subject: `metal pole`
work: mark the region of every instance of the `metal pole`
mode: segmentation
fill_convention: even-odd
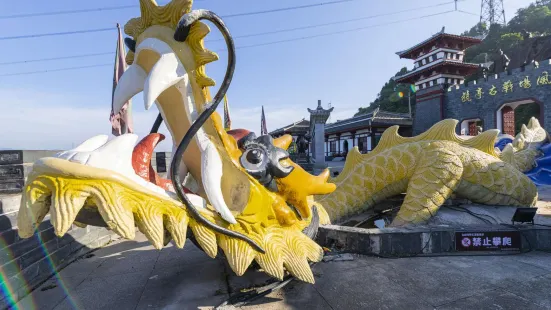
[[[410,119],[412,117],[411,108],[411,90],[409,90],[408,95],[408,101],[409,111],[409,115]]]

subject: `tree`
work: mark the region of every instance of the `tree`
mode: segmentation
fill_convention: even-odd
[[[488,28],[486,23],[481,23],[479,22],[468,31],[466,31],[461,34],[462,36],[479,37],[484,36],[488,34]]]
[[[358,109],[358,112],[353,116],[370,113],[377,108],[381,108],[382,110],[399,112],[403,113],[407,113],[409,110],[407,103],[404,106],[402,100],[394,101],[390,99],[396,92],[394,89],[397,85],[392,77],[382,88],[380,92],[377,94],[377,98],[366,107],[362,107]],[[395,74],[395,77],[400,76],[407,73],[407,68],[403,67],[400,71]],[[398,91],[402,90],[401,88],[396,90]]]
[[[484,39],[480,44],[472,46],[465,51],[464,61],[474,63],[484,63],[492,61],[491,56],[497,49],[502,49],[506,54],[510,54],[513,50],[523,39],[521,33],[523,29],[536,34],[551,34],[551,0],[536,0],[536,3],[532,4],[525,8],[519,9],[514,17],[509,21],[508,25],[493,24],[489,26],[483,23],[478,23],[466,31],[461,35],[476,37],[484,37]],[[407,95],[407,91],[404,92],[404,98],[397,100],[394,89],[397,85],[391,78],[382,88],[375,100],[366,107],[361,107],[355,115],[369,113],[378,107],[387,111],[408,113]],[[395,76],[398,76],[407,73],[407,68],[403,67]],[[412,97],[412,110],[415,103],[415,101]],[[465,78],[469,80],[473,76]],[[397,87],[397,91],[402,90]]]
[[[551,33],[551,4],[548,0],[548,5],[538,5],[532,4],[526,8],[518,10],[517,15],[510,20],[508,24],[508,30],[511,32],[520,32],[524,29],[529,32],[535,32],[541,34],[546,34]]]
[[[510,50],[515,47],[524,40],[521,33],[507,33],[502,35],[501,36],[498,45],[504,47],[506,48],[504,49]]]

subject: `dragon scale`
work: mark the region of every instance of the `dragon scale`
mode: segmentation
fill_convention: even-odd
[[[371,154],[361,155],[356,148],[349,153],[343,172],[332,181],[338,188],[331,194],[315,197],[325,208],[334,222],[366,210],[382,200],[406,192],[405,200],[392,225],[397,226],[409,223],[417,224],[425,221],[435,214],[440,206],[453,194],[466,198],[476,203],[496,205],[533,206],[537,200],[537,188],[517,167],[503,161],[485,145],[490,141],[491,135],[487,134],[465,141],[448,133],[455,128],[455,120],[446,120],[437,124],[422,136],[407,138],[400,142],[392,142],[392,137],[396,138],[397,132],[389,129],[383,136],[379,145]]]

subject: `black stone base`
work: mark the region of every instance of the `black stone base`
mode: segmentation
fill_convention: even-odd
[[[518,225],[514,228],[504,225],[497,225],[450,227],[430,227],[426,226],[414,228],[399,228],[367,229],[332,225],[320,226],[316,241],[322,246],[335,249],[339,251],[358,254],[397,257],[404,256],[436,254],[440,253],[447,254],[469,253],[456,251],[455,232],[476,231],[520,231],[522,251],[535,250],[551,250],[551,227],[546,227],[534,225]],[[502,252],[497,253],[508,254]]]

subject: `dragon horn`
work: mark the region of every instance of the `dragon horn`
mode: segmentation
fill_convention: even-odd
[[[292,136],[287,134],[280,137],[274,139],[273,142],[274,146],[282,149],[287,150],[289,147],[292,141]]]
[[[245,129],[232,129],[234,130],[229,130],[228,129],[227,134],[231,136],[236,140],[234,141],[238,141],[240,140],[249,134],[251,132]]]

